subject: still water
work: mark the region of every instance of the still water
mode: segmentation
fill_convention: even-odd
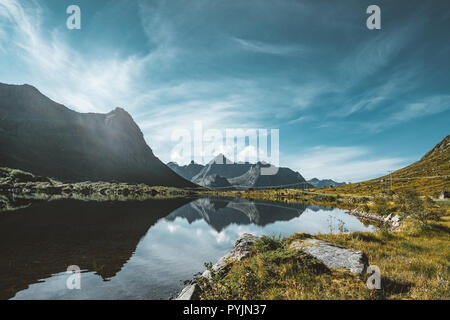
[[[215,262],[232,248],[235,241],[243,232],[261,235],[279,234],[286,236],[296,232],[319,233],[355,231],[374,231],[375,227],[363,223],[343,210],[312,205],[278,203],[237,199],[215,199],[205,198],[195,200],[189,199],[112,202],[93,202],[73,200],[62,200],[38,203],[16,211],[0,213],[0,299],[167,299],[184,287],[183,281],[204,270],[204,262]],[[68,290],[65,283],[70,275],[66,273],[67,267],[75,264],[81,268],[81,290]]]

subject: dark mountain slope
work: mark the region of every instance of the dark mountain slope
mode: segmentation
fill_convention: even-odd
[[[50,177],[66,181],[116,181],[180,187],[194,186],[192,183],[178,176],[158,159],[146,143],[140,130],[129,114],[125,110],[118,108],[106,114],[86,113],[78,113],[49,99],[32,86],[26,85],[21,86],[0,84],[0,166],[4,166],[26,170],[38,175]]]
[[[167,166],[179,175],[188,180],[190,180],[200,172],[204,167],[203,165],[197,164],[192,161],[189,165],[180,166],[175,162],[171,162],[167,163]]]

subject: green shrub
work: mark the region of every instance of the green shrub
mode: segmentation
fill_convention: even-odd
[[[390,214],[393,210],[390,208],[388,200],[386,197],[382,196],[377,196],[373,198],[373,204],[371,208],[371,212],[376,213],[374,214],[385,216]]]
[[[275,250],[282,247],[281,236],[282,235],[276,236],[275,235],[269,236],[263,235],[262,237],[258,238],[255,242],[251,247],[252,250],[257,253]]]
[[[418,192],[414,190],[407,190],[399,193],[397,198],[395,199],[396,207],[400,211],[401,215],[405,216],[410,217],[420,224],[418,226],[426,226],[428,223],[428,221],[439,221],[441,217],[445,215],[445,210],[438,205],[430,197],[426,197],[423,201],[420,197]]]

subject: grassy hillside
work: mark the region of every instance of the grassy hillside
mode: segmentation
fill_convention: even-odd
[[[438,222],[433,222],[425,229],[417,228],[410,219],[405,220],[401,229],[394,232],[380,231],[372,233],[359,232],[336,234],[320,234],[315,236],[299,233],[280,240],[273,238],[273,244],[255,246],[253,255],[238,261],[229,261],[230,270],[224,278],[213,278],[201,295],[201,299],[246,299],[250,300],[269,299],[332,299],[374,300],[379,299],[438,299],[449,300],[449,266],[448,236],[450,224],[448,216]],[[343,269],[326,268],[310,256],[298,252],[290,247],[291,241],[307,239],[311,237],[327,241],[343,247],[364,251],[368,257],[370,265],[379,266],[381,274],[381,290],[370,290],[366,284],[368,274],[357,276]]]
[[[407,189],[415,189],[423,195],[427,195],[437,197],[442,190],[450,191],[450,135],[448,135],[420,160],[406,167],[392,173],[392,190],[395,192]],[[390,176],[388,175],[382,177],[364,182],[317,190],[317,192],[347,194],[366,194],[364,195],[378,194],[382,192],[386,192],[390,190]]]

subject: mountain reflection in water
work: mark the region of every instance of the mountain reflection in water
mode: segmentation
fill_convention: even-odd
[[[247,232],[258,235],[267,234],[289,235],[295,232],[335,232],[343,226],[349,231],[373,231],[374,227],[364,225],[356,218],[347,214],[342,210],[302,204],[277,203],[239,199],[215,199],[206,198],[197,200],[181,199],[116,202],[104,202],[69,200],[58,200],[38,203],[26,208],[0,214],[0,299],[166,299],[183,287],[182,280],[190,279],[196,273],[204,269],[204,262],[215,261],[229,251],[240,234]],[[66,280],[70,275],[65,272],[70,265],[78,265],[83,271],[81,275],[81,290],[70,290],[66,288]]]

